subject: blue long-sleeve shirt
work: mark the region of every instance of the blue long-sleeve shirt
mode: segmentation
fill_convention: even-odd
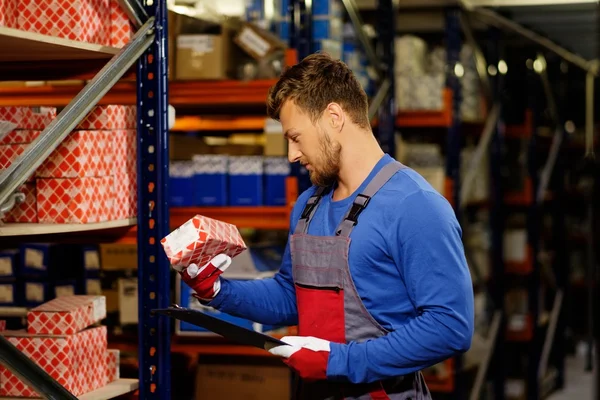
[[[473,289],[461,239],[462,232],[449,203],[412,169],[403,169],[393,176],[384,187],[375,194],[361,215],[351,235],[349,262],[350,271],[358,293],[366,308],[377,322],[391,333],[385,336],[360,343],[337,344],[332,342],[327,371],[328,378],[359,383],[369,382],[418,371],[470,348],[474,325]],[[227,313],[265,324],[282,325],[295,325],[299,320],[292,274],[292,266],[288,242],[280,270],[274,278],[254,281],[237,281],[222,279],[221,291],[209,305]],[[331,236],[354,199],[382,167],[393,159],[386,154],[379,162],[364,183],[348,198],[334,202],[330,194],[323,197],[309,226],[308,234],[320,236]],[[316,188],[310,188],[299,196],[292,213],[290,224],[292,233],[308,199]]]

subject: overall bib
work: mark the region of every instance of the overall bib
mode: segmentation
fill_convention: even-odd
[[[312,336],[338,343],[359,342],[383,336],[389,333],[369,314],[361,300],[351,277],[348,263],[350,236],[359,215],[368,204],[370,199],[396,172],[405,167],[396,161],[384,166],[361,193],[357,196],[349,210],[336,230],[336,236],[313,236],[307,234],[309,224],[326,189],[320,187],[307,202],[290,242],[293,267],[293,277],[296,291],[299,323],[298,327],[300,336]],[[353,384],[342,382],[297,380],[294,389],[294,397],[298,399],[325,400],[333,399],[380,400],[386,399],[399,400],[427,400],[431,398],[421,373],[416,373],[367,384]]]

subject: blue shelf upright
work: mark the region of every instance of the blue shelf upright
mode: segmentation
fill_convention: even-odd
[[[151,315],[151,310],[170,306],[170,266],[159,241],[169,233],[168,182],[168,84],[167,67],[168,43],[167,8],[165,0],[145,0],[144,7],[149,17],[155,17],[155,41],[137,62],[137,85],[138,139],[137,143],[138,165],[138,253],[139,345],[139,361],[140,399],[171,399],[170,374],[170,346],[171,336],[169,319]]]

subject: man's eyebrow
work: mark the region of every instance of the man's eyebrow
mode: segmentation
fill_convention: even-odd
[[[294,130],[295,129],[291,128],[285,131],[284,136],[287,140],[291,134],[292,134]]]

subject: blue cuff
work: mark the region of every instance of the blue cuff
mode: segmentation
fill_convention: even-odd
[[[345,361],[347,358],[348,345],[334,342],[330,342],[330,352],[328,360],[327,371],[327,378],[333,380],[346,380],[347,374],[344,369],[346,365]]]

